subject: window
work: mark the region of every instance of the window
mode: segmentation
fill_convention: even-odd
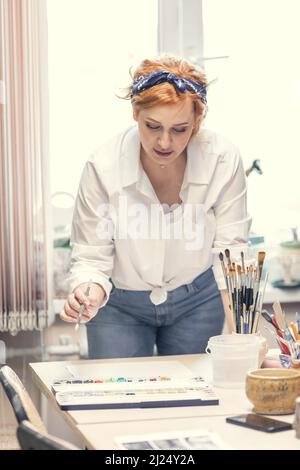
[[[92,151],[114,134],[131,125],[132,121],[130,103],[116,97],[121,87],[125,87],[130,83],[129,68],[142,58],[155,55],[157,51],[157,0],[111,0],[107,2],[100,0],[48,0],[49,58],[50,148],[51,192],[64,191],[76,195],[80,177],[84,164]]]
[[[211,86],[208,96],[209,111],[206,123],[207,127],[216,129],[239,146],[243,156],[245,167],[250,166],[253,159],[260,159],[263,175],[251,174],[248,179],[248,191],[249,211],[253,217],[253,230],[266,236],[267,241],[276,241],[292,237],[286,233],[290,227],[300,225],[300,186],[299,182],[300,168],[299,116],[300,106],[300,68],[299,53],[300,33],[299,24],[300,4],[298,0],[202,0],[203,10],[203,29],[205,66],[210,79],[217,78],[217,82]]]

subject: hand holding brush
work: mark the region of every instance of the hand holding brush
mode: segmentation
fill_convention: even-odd
[[[61,319],[70,323],[76,323],[76,329],[78,329],[80,323],[84,323],[92,319],[97,313],[99,309],[104,303],[106,293],[100,284],[97,283],[91,282],[81,284],[68,296],[63,309],[60,314]]]
[[[80,308],[78,314],[77,322],[75,326],[75,330],[78,330],[81,322],[81,320],[85,310],[86,310],[87,306],[86,302],[80,306]],[[92,286],[88,285],[86,290],[84,293],[85,297],[88,298],[90,291],[91,287]]]

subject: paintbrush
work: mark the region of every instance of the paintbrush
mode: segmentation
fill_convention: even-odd
[[[269,273],[267,272],[265,276],[265,279],[262,291],[262,293],[260,301],[258,304],[259,305],[257,310],[261,312],[262,310],[264,297],[265,295],[266,286],[268,281]]]
[[[232,264],[229,270],[230,282],[231,284],[232,302],[233,317],[235,320],[236,328],[236,332],[240,332],[239,330],[240,320],[238,316],[238,296],[237,289],[236,284],[237,286],[236,274],[234,269],[233,264]]]
[[[75,327],[76,332],[79,328],[80,322],[81,324],[81,319],[86,308],[85,304],[82,304],[80,307],[78,314],[77,322],[75,326]],[[91,287],[89,284],[85,292],[84,293],[85,296],[88,297]]]
[[[264,261],[266,254],[266,253],[262,251],[258,253],[258,282],[259,284],[261,279],[263,267]]]
[[[246,306],[248,318],[249,328],[249,332],[252,332],[252,327],[254,323],[254,294],[253,290],[254,286],[254,270],[253,265],[250,265],[249,270],[249,284],[248,293],[247,304]]]
[[[219,258],[221,262],[223,273],[225,279],[227,290],[229,290],[229,286],[228,282],[226,269],[224,261],[224,256],[222,252],[219,253]]]
[[[228,325],[231,325],[230,328],[234,329],[234,325],[232,324],[235,324],[233,306],[233,300],[232,293],[231,280],[229,272],[226,271],[226,269],[224,261],[224,256],[222,252],[219,253],[219,258],[221,262],[223,273],[225,279],[229,300],[229,305],[231,312],[231,314],[232,318],[228,319],[227,317]]]
[[[255,333],[258,327],[258,323],[261,315],[266,286],[268,281],[268,273],[266,273],[263,287],[262,291],[258,291],[257,294],[257,299],[256,304],[254,307],[254,319],[252,328],[252,332],[254,332]]]
[[[254,299],[253,314],[253,324],[255,318],[258,300],[258,299],[260,284],[262,273],[264,261],[266,254],[266,253],[262,251],[258,253],[258,263],[257,272],[255,278],[255,292],[254,296],[255,300]]]
[[[243,293],[242,284],[241,273],[242,269],[240,265],[237,265],[237,295],[238,299],[237,304],[237,316],[239,319],[243,318],[243,323],[245,328],[246,326],[246,321],[245,323],[246,318],[243,317]]]
[[[244,257],[244,252],[241,252],[241,261],[242,265],[241,274],[241,285],[243,298],[243,302],[244,302],[246,293],[247,276]]]
[[[274,329],[278,332],[282,332],[284,331],[280,329],[275,319],[275,322],[274,320],[274,316],[270,314],[267,310],[262,310],[261,314],[264,319],[270,324],[271,324]]]
[[[245,274],[246,271],[245,268],[244,253],[242,250],[241,255],[242,269],[242,270]]]
[[[225,255],[227,259],[228,269],[232,268],[231,267],[230,251],[229,249],[225,249]]]

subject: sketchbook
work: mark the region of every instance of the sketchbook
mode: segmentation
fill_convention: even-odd
[[[68,377],[56,380],[52,383],[52,389],[55,394],[56,400],[62,410],[99,409],[163,407],[186,406],[219,405],[219,400],[211,386],[200,376],[194,376],[190,370],[177,361],[163,361],[152,364],[146,362],[130,363],[121,363],[117,366],[111,364],[99,365],[80,365],[67,367]]]

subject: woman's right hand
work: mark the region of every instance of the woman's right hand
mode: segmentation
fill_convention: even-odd
[[[69,295],[67,299],[63,309],[60,314],[60,318],[64,321],[71,323],[77,323],[79,310],[82,304],[85,304],[85,309],[80,319],[80,323],[85,323],[92,319],[97,313],[104,301],[106,294],[104,290],[100,284],[92,283],[82,283]],[[90,291],[88,297],[83,293],[87,291],[88,286],[90,286]]]

